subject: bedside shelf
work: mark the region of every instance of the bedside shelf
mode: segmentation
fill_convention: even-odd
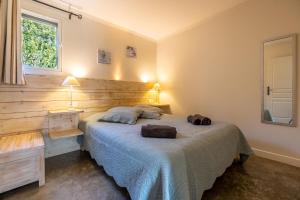
[[[47,143],[46,148],[46,157],[49,157],[61,154],[80,149],[82,144],[82,139],[80,138],[84,133],[78,127],[79,122],[80,118],[80,114],[84,112],[83,110],[73,109],[64,109],[60,110],[48,110],[48,129],[46,139]]]
[[[81,135],[85,134],[79,129],[69,129],[69,130],[53,131],[49,132],[49,137],[54,140],[64,138],[72,137]]]

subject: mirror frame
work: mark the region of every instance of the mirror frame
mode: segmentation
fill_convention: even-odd
[[[296,127],[297,125],[297,61],[298,63],[297,54],[297,35],[298,34],[294,33],[292,34],[286,35],[266,40],[262,42],[262,64],[261,71],[262,69],[261,78],[261,106],[261,122],[267,124],[279,125],[283,126]],[[292,45],[293,67],[292,65],[293,71],[292,69],[293,74],[292,79],[293,77],[292,84],[292,88],[293,86],[292,93],[292,113],[293,121],[291,124],[276,122],[272,122],[265,120],[264,119],[264,68],[264,44],[268,42],[271,42],[277,40],[284,39],[287,38],[292,38]]]

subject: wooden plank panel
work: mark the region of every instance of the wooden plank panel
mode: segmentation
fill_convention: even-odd
[[[48,112],[46,111],[38,111],[34,112],[22,112],[14,113],[0,114],[0,120],[4,120],[15,119],[23,118],[40,117],[47,116]]]
[[[70,103],[69,101],[57,101],[43,102],[37,101],[39,102],[14,102],[0,103],[0,114],[14,113],[21,112],[34,112],[52,110],[59,109],[63,109],[68,107]]]
[[[69,92],[69,88],[68,87],[50,88],[40,88],[22,87],[13,87],[7,86],[9,87],[4,87],[0,85],[0,92]],[[131,90],[127,90],[109,89],[94,89],[88,88],[74,87],[73,90],[74,93],[79,92],[87,93],[90,92],[116,92],[120,93],[125,92],[147,92],[151,89],[143,88],[145,89]]]
[[[0,120],[0,134],[5,134],[12,133],[29,131],[43,129],[47,128],[47,117],[33,117],[31,118],[12,119],[6,120]]]
[[[35,101],[45,101],[43,102],[50,101],[66,101],[70,100],[70,93],[68,92],[44,92],[46,91],[40,92],[1,92],[0,90],[0,103],[14,102]],[[90,92],[86,93],[80,92],[77,92],[73,93],[73,100],[76,101],[91,100],[112,99],[122,99],[143,98],[147,95],[146,94],[142,92],[131,92],[133,93],[127,92]]]
[[[67,109],[70,103],[70,101],[55,101],[43,102],[39,101],[37,102],[16,102],[0,103],[0,114],[5,114],[21,112],[36,112],[40,111],[57,110],[62,110]],[[105,99],[107,100],[95,100],[77,101],[73,101],[74,106],[78,107],[79,109],[92,108],[100,107],[115,106],[119,104],[119,100]]]
[[[0,113],[0,120],[18,119],[22,118],[41,117],[47,117],[48,115],[48,110],[52,110],[54,109],[59,110],[63,110],[68,108],[67,106],[65,107],[59,107],[54,106],[53,109],[47,109],[40,111],[32,111],[20,112],[4,113]],[[132,102],[120,104],[120,103],[111,104],[103,105],[100,104],[94,107],[81,107],[81,108],[85,113],[88,112],[102,112],[108,110],[108,109],[118,105],[133,105],[138,104],[141,102],[139,101],[133,101],[133,104]]]
[[[61,86],[65,76],[25,75],[27,85],[21,86],[0,85],[0,134],[4,134],[16,132],[21,132],[30,130],[47,129],[48,123],[47,110],[60,110],[69,108],[70,98],[69,88]],[[73,98],[73,104],[75,107],[84,111],[80,116],[83,117],[99,112],[105,111],[112,107],[120,105],[132,105],[149,103],[153,97],[150,91],[152,87],[153,83],[147,83],[124,81],[90,79],[80,78],[79,80],[81,87],[74,87]]]

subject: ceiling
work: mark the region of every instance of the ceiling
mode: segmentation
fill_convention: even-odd
[[[83,12],[100,19],[112,24],[119,26],[128,30],[155,40],[159,40],[173,34],[184,30],[196,24],[205,19],[245,1],[246,0],[62,0],[70,3]]]

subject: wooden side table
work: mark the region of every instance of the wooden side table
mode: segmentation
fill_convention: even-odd
[[[32,182],[39,181],[39,186],[45,185],[45,171],[44,148],[44,143],[43,136],[38,132],[29,132],[27,133],[19,134],[15,135],[5,136],[0,137],[0,193],[19,187]]]

